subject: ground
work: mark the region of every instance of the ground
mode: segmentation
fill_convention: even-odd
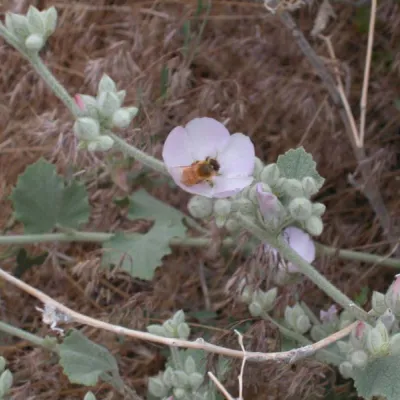
[[[256,146],[256,155],[266,162],[274,162],[279,154],[301,145],[312,154],[326,183],[316,198],[327,206],[320,243],[385,255],[391,248],[365,196],[349,182],[349,175],[357,171],[357,163],[336,106],[331,101],[325,87],[277,15],[267,12],[260,1],[213,0],[210,15],[204,9],[197,13],[198,2],[193,0],[87,0],[74,2],[9,0],[0,5],[3,11],[24,12],[31,3],[41,9],[54,5],[59,13],[59,26],[42,53],[43,59],[72,96],[77,93],[94,94],[100,77],[106,72],[127,92],[126,103],[141,109],[132,126],[118,134],[156,157],[160,157],[163,141],[172,128],[198,116],[209,116],[225,122],[231,132],[242,132],[250,136]],[[217,249],[175,249],[163,262],[152,281],[135,280],[119,269],[111,271],[100,268],[101,248],[96,244],[46,244],[25,247],[32,255],[48,251],[47,261],[23,274],[23,280],[70,307],[91,316],[143,331],[147,324],[167,318],[178,309],[185,309],[197,337],[207,332],[209,340],[239,348],[233,328],[248,322],[245,343],[247,349],[275,351],[279,336],[271,325],[250,317],[245,307],[237,303],[234,295],[224,292],[224,286],[235,270],[247,261],[239,251],[231,258]],[[16,51],[0,40],[0,218],[3,232],[22,233],[22,227],[13,220],[10,194],[19,174],[30,164],[42,157],[56,165],[59,173],[68,175],[72,167],[85,174],[92,211],[86,230],[107,232],[140,229],[126,218],[126,210],[113,203],[113,198],[131,193],[144,185],[154,196],[185,211],[189,196],[178,189],[172,189],[151,174],[143,181],[123,179],[140,169],[139,163],[133,162],[129,170],[115,169],[115,161],[106,156],[79,151],[72,130],[73,120],[68,111]],[[400,3],[394,0],[379,3],[368,101],[365,149],[393,222],[399,217],[398,165],[400,113],[396,105],[400,94]],[[14,374],[13,399],[82,399],[88,388],[70,384],[59,366],[46,351],[19,340],[1,335],[0,351],[7,359]],[[245,399],[310,399],[324,395],[324,387],[333,385],[337,392],[350,390],[334,370],[314,361],[304,361],[294,367],[274,364],[248,365],[245,380]],[[337,17],[327,26],[342,71],[350,106],[358,118],[368,30],[368,6],[354,7],[344,2],[332,1]],[[165,359],[161,347],[135,340],[117,341],[114,335],[82,326],[84,334],[116,353],[124,382],[144,395],[148,378],[161,370]],[[356,298],[364,289],[384,290],[396,272],[387,268],[321,256],[315,263],[317,268],[350,297]],[[0,314],[2,320],[41,336],[54,335],[42,322],[33,299],[5,282],[0,282]],[[331,306],[330,300],[306,279],[280,292],[277,312],[303,298],[316,313]],[[333,66],[324,43],[310,35],[320,1],[309,1],[292,15],[317,53],[332,71]],[[213,316],[208,320],[194,315],[205,308],[199,272],[199,259],[204,266]],[[103,383],[92,389],[100,399],[122,398],[108,385]],[[7,257],[3,246],[2,266],[11,272],[15,266],[15,257]],[[235,394],[237,370],[233,369],[227,388]]]

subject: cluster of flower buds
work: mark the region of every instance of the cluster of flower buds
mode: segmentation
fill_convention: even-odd
[[[297,303],[294,307],[287,306],[285,310],[284,317],[286,325],[291,329],[298,333],[303,334],[307,332],[311,327],[311,323],[309,318],[301,306]]]
[[[346,360],[340,366],[340,371],[343,376],[347,378],[352,377],[355,369],[361,369],[366,367],[368,363],[378,358],[400,354],[400,329],[399,325],[400,311],[400,276],[397,276],[395,280],[385,294],[377,292],[373,292],[372,303],[373,313],[377,318],[374,326],[364,322],[359,322],[357,326],[352,332],[348,342],[337,342],[342,353],[346,355]]]
[[[251,286],[245,286],[241,294],[241,300],[248,305],[249,313],[254,317],[258,317],[262,316],[266,314],[273,309],[277,296],[277,288],[273,288],[265,292],[259,289],[253,290]]]
[[[57,22],[57,10],[53,7],[43,11],[39,11],[36,7],[30,6],[26,15],[7,13],[5,19],[5,25],[8,31],[25,51],[32,52],[37,52],[41,50],[45,44],[47,39],[55,30]]]
[[[90,151],[107,151],[113,146],[114,140],[109,136],[113,128],[127,128],[138,112],[137,107],[121,107],[124,101],[126,93],[125,90],[118,91],[115,83],[108,75],[104,74],[101,79],[98,86],[98,92],[96,97],[81,94],[75,95],[75,100],[79,110],[79,115],[74,125],[74,133],[80,141],[80,148],[86,148]]]
[[[157,376],[149,378],[148,389],[151,395],[161,399],[168,399],[171,394],[174,399],[182,399],[193,398],[193,393],[196,393],[200,388],[204,382],[204,374],[198,371],[195,360],[192,356],[188,355],[183,362],[183,369],[178,369],[168,366],[165,371],[158,374]],[[177,354],[184,355],[184,351],[181,351]]]
[[[10,371],[11,370],[5,369],[6,363],[5,359],[4,358],[0,356],[0,399],[2,399],[6,396],[12,385],[13,381],[13,377]]]
[[[185,316],[184,311],[180,310],[176,312],[172,318],[166,321],[162,325],[156,324],[147,326],[148,332],[156,335],[170,338],[174,338],[187,340],[190,334],[190,329],[189,325],[185,321]]]

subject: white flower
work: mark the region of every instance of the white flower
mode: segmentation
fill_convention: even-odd
[[[165,142],[162,155],[167,168],[176,184],[187,192],[208,197],[216,197],[220,198],[232,196],[251,184],[253,179],[252,175],[255,163],[255,153],[254,146],[249,138],[241,133],[230,134],[223,124],[211,118],[195,118],[184,127],[178,126],[171,131]]]
[[[309,235],[300,229],[296,227],[287,227],[283,232],[283,237],[290,247],[296,252],[305,260],[309,263],[313,262],[315,258],[315,246],[313,241]],[[286,263],[287,272],[291,273],[296,273],[300,271],[297,266],[290,262]],[[265,251],[271,253],[276,260],[278,260],[278,251],[267,244],[265,244]],[[279,263],[279,267],[282,265]]]

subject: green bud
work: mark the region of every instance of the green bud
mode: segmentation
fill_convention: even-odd
[[[323,224],[321,218],[314,215],[311,215],[305,222],[305,228],[308,232],[309,233],[314,236],[317,236],[321,234],[323,230]]]
[[[116,85],[114,82],[108,75],[104,74],[100,80],[98,87],[98,92],[99,94],[105,92],[116,92]]]
[[[347,342],[341,341],[337,341],[339,342],[336,342],[340,352],[345,355],[347,355],[350,351],[352,348],[351,344],[350,344]]]
[[[27,13],[27,17],[28,25],[30,33],[33,33],[43,35],[45,34],[45,30],[44,19],[38,9],[32,6],[30,6]]]
[[[186,340],[189,338],[190,334],[190,328],[188,324],[186,323],[180,323],[177,328],[177,330],[178,338]]]
[[[4,371],[6,364],[6,359],[5,361],[4,357],[0,356],[0,374]]]
[[[316,325],[312,327],[310,333],[311,338],[316,342],[321,340],[328,336],[326,331],[325,331],[321,325]]]
[[[175,371],[171,368],[173,367],[167,367],[162,376],[163,381],[168,388],[169,386],[169,388],[173,386],[174,372]]]
[[[277,164],[273,163],[268,165],[263,168],[260,174],[260,177],[261,181],[273,187],[274,187],[278,180],[280,176],[280,172],[278,167]]]
[[[316,202],[318,203],[312,203],[312,214],[319,217],[323,215],[326,209],[326,207],[324,204]]]
[[[17,14],[10,13],[6,13],[5,24],[9,32],[13,34],[20,41],[25,41],[26,38],[30,33],[26,16]]]
[[[130,124],[132,119],[131,118],[130,113],[126,110],[122,108],[120,108],[113,114],[112,119],[112,123],[115,127],[123,129],[128,127]]]
[[[1,374],[0,379],[0,387],[2,390],[3,394],[6,394],[9,390],[11,387],[13,383],[13,377],[10,371],[10,370],[7,369]]]
[[[87,95],[81,94],[79,95],[84,105],[84,110],[81,110],[81,113],[88,117],[92,118],[96,120],[98,119],[99,115],[97,107],[97,102],[95,98],[95,97]]]
[[[400,333],[397,333],[390,338],[390,353],[393,355],[399,355],[400,353]]]
[[[339,370],[342,376],[346,379],[352,378],[353,374],[353,366],[350,362],[346,361],[339,365]]]
[[[300,198],[304,197],[304,193],[302,183],[296,179],[286,179],[283,185],[283,189],[287,195],[288,195],[292,198]],[[310,210],[310,214],[311,216],[311,212]],[[311,204],[310,207],[311,209]]]
[[[265,292],[267,293],[263,293],[262,300],[262,304],[263,306],[265,311],[268,312],[273,308],[275,303],[278,291],[276,287],[275,287]]]
[[[307,199],[303,197],[299,197],[292,200],[289,204],[288,208],[291,215],[295,220],[301,221],[305,221],[311,218],[312,212],[311,202]]]
[[[230,213],[232,208],[231,201],[230,201],[226,199],[217,199],[214,204],[214,213],[219,216],[223,217],[227,217]]]
[[[221,216],[217,215],[214,220],[217,227],[221,229],[222,228],[224,227],[227,220],[227,217],[225,216]]]
[[[258,317],[262,315],[263,314],[263,310],[260,304],[255,302],[252,302],[249,306],[248,308],[250,313],[253,317]]]
[[[385,295],[385,302],[388,308],[389,308],[393,311],[394,315],[399,317],[400,315],[400,277],[399,275],[391,285]]]
[[[40,34],[30,34],[25,41],[25,47],[30,50],[34,51],[38,51],[41,50],[45,43],[44,37]]]
[[[236,233],[241,230],[242,227],[240,223],[234,218],[230,218],[226,221],[225,226],[225,228],[232,234]]]
[[[174,387],[177,388],[183,388],[189,384],[189,376],[183,371],[179,370],[175,370],[174,373],[174,377],[172,382]]]
[[[120,101],[116,93],[112,92],[101,92],[97,99],[97,103],[99,112],[102,116],[107,118],[112,116],[120,107]]]
[[[100,136],[100,127],[98,121],[92,118],[88,117],[81,117],[76,120],[73,127],[74,132],[77,137],[82,140],[89,141],[97,140]]]
[[[211,216],[213,211],[213,201],[212,199],[201,196],[195,195],[190,199],[187,207],[189,212],[194,218],[198,218],[202,219],[207,218]]]
[[[156,397],[160,398],[164,397],[168,395],[168,388],[164,383],[160,376],[156,376],[158,377],[150,377],[148,383],[148,389],[151,394]]]
[[[50,36],[55,30],[56,28],[58,15],[57,17],[57,11],[55,7],[53,6],[43,12],[42,12],[44,24],[44,28],[46,37]]]
[[[131,117],[132,120],[138,113],[139,111],[140,110],[136,107],[127,107],[123,109],[126,109],[128,111]]]
[[[166,333],[164,327],[160,325],[154,324],[156,325],[150,325],[146,328],[149,333],[159,336],[165,337],[166,335]]]
[[[87,392],[84,398],[84,400],[96,400],[96,398],[94,394],[90,391],[88,392]]]
[[[171,321],[173,325],[177,326],[181,323],[185,322],[185,314],[183,310],[178,310],[173,316],[171,319]]]
[[[295,330],[301,334],[303,334],[307,332],[310,328],[311,327],[311,323],[309,317],[305,315],[300,315],[296,320],[295,327],[294,325]]]
[[[379,292],[375,291],[374,291],[372,295],[372,301],[371,299],[372,305],[372,309],[377,313],[380,315],[384,313],[386,311],[387,307],[385,301],[385,295]]]
[[[318,192],[318,188],[316,183],[314,179],[311,177],[304,177],[301,182],[302,186],[305,196],[309,198]]]
[[[204,381],[204,378],[202,374],[195,372],[189,375],[189,383],[193,391],[194,389],[195,391],[200,388],[200,387]]]
[[[194,359],[192,356],[188,356],[185,361],[184,368],[185,368],[185,372],[189,375],[190,375],[196,372],[196,364]]]
[[[113,147],[114,141],[110,136],[106,135],[100,135],[94,142],[90,142],[88,145],[88,150],[91,151],[107,151],[111,149]]]
[[[385,356],[389,354],[389,335],[387,330],[384,324],[380,321],[378,321],[375,327],[372,328],[368,333],[366,337],[366,347],[370,354],[375,357],[381,357]]]
[[[176,337],[176,328],[172,322],[171,320],[166,320],[162,325],[163,329],[164,327],[165,334],[166,336],[174,338]]]
[[[387,309],[379,318],[379,322],[380,320],[385,326],[388,331],[389,332],[392,328],[396,320],[396,319],[391,309]]]
[[[185,399],[187,395],[187,393],[185,389],[181,388],[174,388],[173,392],[174,396],[173,397],[177,399]]]
[[[249,200],[243,198],[235,202],[235,206],[237,206],[240,211],[243,215],[253,215],[255,211],[255,207],[253,203]]]
[[[251,286],[250,285],[246,285],[243,289],[243,290],[240,296],[240,300],[245,303],[249,305],[252,301],[253,297],[253,290]]]
[[[264,164],[262,160],[257,157],[255,157],[255,164],[253,172],[253,177],[257,180],[259,179],[262,171],[264,167]]]
[[[126,92],[125,90],[121,90],[117,92],[116,93],[120,101],[120,103],[121,105],[124,101],[126,96]],[[130,108],[135,108],[137,110],[135,107],[129,107],[128,110],[130,113],[132,111],[129,111]],[[137,115],[135,113],[132,118]]]
[[[355,350],[351,355],[349,360],[354,367],[359,368],[363,368],[367,365],[368,361],[368,356],[366,352],[362,350]]]

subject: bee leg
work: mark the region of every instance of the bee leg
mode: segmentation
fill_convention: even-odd
[[[207,183],[211,186],[209,187],[214,187],[214,182],[210,179],[205,181],[207,181]]]

